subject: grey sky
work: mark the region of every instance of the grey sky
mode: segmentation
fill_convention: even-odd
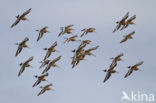
[[[155,56],[156,50],[155,45],[156,34],[155,30],[156,24],[156,16],[155,12],[156,8],[156,0],[76,0],[11,0],[0,0],[0,29],[1,27],[0,36],[0,51],[1,49],[0,58],[1,67],[0,78],[1,85],[0,92],[0,103],[44,103],[42,102],[51,103],[106,103],[104,102],[113,103],[122,103],[121,98],[123,90],[130,92],[131,90],[136,91],[140,91],[143,93],[151,93],[156,94],[156,74]],[[96,57],[90,56],[86,57],[87,61],[83,61],[76,67],[72,69],[70,64],[72,55],[71,50],[75,49],[80,44],[76,42],[63,45],[64,37],[68,37],[71,35],[68,35],[57,38],[57,36],[60,31],[60,27],[68,25],[69,24],[74,24],[74,34],[81,34],[80,30],[89,27],[96,27],[96,32],[83,37],[83,39],[88,39],[92,40],[92,45],[89,45],[87,48],[99,45],[100,47],[97,51],[93,51]],[[39,85],[44,85],[48,83],[54,83],[53,87],[55,91],[49,91],[38,97],[36,96],[40,89],[39,87],[31,88],[36,79],[32,76],[36,74],[41,75],[39,74],[43,71],[38,69],[40,65],[38,62],[44,58],[46,52],[42,48],[48,47],[57,40],[58,42],[58,47],[56,47],[59,52],[51,55],[50,59],[53,59],[60,55],[64,57],[57,63],[61,68],[53,68],[49,71],[48,82],[43,82]],[[121,18],[128,11],[130,12],[130,16],[136,15],[135,25],[129,27],[123,31],[119,31],[114,34],[112,32],[115,27],[115,22]],[[122,52],[124,53],[123,62],[119,62],[116,69],[120,74],[113,74],[106,83],[102,83],[103,80],[106,74],[101,70],[108,68],[112,60],[108,59],[115,56]],[[21,68],[17,65],[31,56],[35,56],[34,60],[31,63],[34,68],[32,69],[29,68],[25,70],[23,74],[18,79],[17,75],[20,69]],[[31,13],[27,16],[29,20],[21,22],[11,30],[10,25],[16,20],[15,16],[24,12],[31,7],[32,9]],[[17,47],[14,43],[19,42],[25,38],[26,36],[30,38],[27,45],[30,45],[31,49],[25,49],[16,57],[14,57]],[[143,71],[135,72],[132,75],[125,79],[123,78],[128,69],[126,67],[134,64],[140,61],[144,61],[144,64],[139,68]],[[36,42],[38,34],[35,30],[43,27],[44,26],[48,26],[51,32],[43,36],[39,42]],[[134,30],[136,31],[136,33],[133,40],[130,40],[122,44],[119,43],[123,36]]]

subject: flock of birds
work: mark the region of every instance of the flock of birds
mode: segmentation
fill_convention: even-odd
[[[97,46],[87,49],[85,49],[86,46],[91,43],[91,40],[79,40],[75,38],[79,36],[77,35],[74,35],[68,38],[65,38],[64,44],[67,43],[77,41],[81,42],[79,43],[81,44],[77,47],[78,48],[71,51],[75,54],[74,55],[72,58],[72,63],[71,61],[72,68],[73,68],[78,65],[80,61],[85,60],[86,55],[91,56],[96,56],[91,52],[99,48],[99,46]],[[49,48],[45,48],[43,49],[47,51],[43,61],[40,62],[41,64],[40,68],[46,67],[45,68],[40,76],[36,75],[33,77],[37,78],[37,80],[33,85],[32,87],[34,87],[38,85],[43,81],[47,81],[46,78],[49,75],[48,72],[49,71],[51,67],[60,67],[55,63],[58,62],[61,58],[63,56],[58,56],[58,57],[52,60],[47,59],[51,56],[51,55],[53,52],[57,52],[58,51],[54,48],[57,46],[57,42],[56,40]],[[116,22],[117,24],[117,25],[113,32],[115,32],[120,29],[121,30],[126,29],[129,25],[136,24],[132,21],[135,19],[136,19],[136,15],[133,16],[126,20],[129,16],[129,11],[121,20]],[[108,69],[103,70],[104,72],[108,72],[106,74],[106,76],[103,82],[106,82],[110,77],[112,73],[117,73],[117,71],[115,69],[116,66],[118,61],[122,61],[121,56],[123,56],[123,53],[120,54],[115,57],[110,59],[113,59],[111,64]],[[27,36],[24,40],[19,43],[15,43],[15,45],[18,45],[18,48],[16,52],[15,56],[18,56],[24,48],[28,48],[30,47],[26,44],[29,39]],[[30,13],[32,9],[31,8],[25,12],[21,15],[18,15],[16,16],[17,20],[11,25],[11,29],[12,28],[17,25],[20,21],[24,21],[29,19],[26,18],[26,15]],[[25,61],[26,62],[20,63],[21,68],[18,74],[18,78],[23,73],[26,67],[33,67],[29,64],[33,59],[34,58],[33,56],[29,58]],[[134,71],[136,71],[141,70],[137,67],[143,64],[143,61],[131,66],[128,66],[129,69],[125,76],[125,78],[129,76]],[[73,27],[73,25],[69,25],[65,27],[61,27],[61,31],[58,36],[59,37],[65,34],[72,34],[72,30],[75,30],[71,27]],[[44,34],[50,32],[50,31],[46,30],[49,28],[46,26],[41,29],[35,31],[39,32],[38,39],[37,37],[37,42],[42,38]],[[42,87],[41,85],[40,89],[41,87],[41,91],[37,94],[38,96],[44,93],[45,91],[52,90],[51,86],[53,86],[53,84],[51,83]],[[89,33],[93,33],[97,29],[93,28],[88,28],[86,29],[80,30],[83,32],[80,36],[81,38]],[[127,35],[125,35],[123,39],[120,43],[126,42],[128,39],[132,39],[132,35],[136,34],[135,33],[135,31],[133,31]]]

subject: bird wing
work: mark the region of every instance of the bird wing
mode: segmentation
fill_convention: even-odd
[[[32,87],[34,87],[38,85],[41,81],[42,80],[38,78],[38,79],[34,84]]]
[[[49,60],[45,60],[45,62],[44,60],[40,67],[41,68],[48,64],[49,62]]]
[[[25,69],[25,65],[22,65],[22,66],[18,74],[18,77],[22,74]]]
[[[120,42],[121,43],[122,43],[128,40],[127,36],[123,38]]]
[[[56,58],[51,62],[54,63],[60,60],[61,58],[61,56],[60,56]]]
[[[56,45],[57,47],[57,41],[53,43],[49,49],[53,49]]]
[[[97,49],[99,46],[97,46],[86,50],[85,52],[89,52]]]
[[[111,74],[110,72],[107,72],[106,76],[103,82],[105,82],[110,78]]]
[[[129,22],[133,20],[136,19],[136,15],[135,15],[131,17],[126,21]]]
[[[121,26],[121,23],[118,23],[116,27],[113,32],[117,31]]]
[[[122,17],[121,21],[125,21],[128,17],[129,16],[129,12],[127,12],[123,18]]]
[[[142,61],[138,63],[133,66],[139,66],[143,64],[145,62]]]
[[[26,64],[33,60],[34,57],[33,56],[31,57],[27,60],[26,61],[24,64]]]
[[[16,18],[18,19],[11,25],[11,29],[12,28],[19,23],[21,19],[20,18]]]
[[[132,66],[128,71],[125,76],[125,78],[132,74],[133,70]]]
[[[47,90],[43,88],[42,89],[38,94],[37,96],[41,95],[42,94]]]
[[[48,71],[51,67],[51,62],[44,70],[42,73],[43,74]]]
[[[41,40],[40,39],[40,37],[41,39],[44,33],[40,31],[38,36],[37,41]]]
[[[20,45],[19,45],[15,55],[16,56],[22,51],[23,47]]]
[[[29,14],[32,8],[29,9],[20,16],[20,18],[22,18],[26,15]]]
[[[84,37],[82,36],[86,35],[87,31],[86,33],[86,29],[81,35],[80,37]]]
[[[44,58],[45,61],[51,54],[50,50],[49,52],[48,50]]]

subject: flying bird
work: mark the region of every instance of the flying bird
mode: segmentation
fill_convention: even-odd
[[[42,63],[40,67],[41,68],[49,64],[50,60],[46,60],[39,62]]]
[[[39,32],[39,34],[37,40],[38,42],[40,40],[45,33],[50,32],[47,30],[48,26],[47,26],[43,27],[43,28],[39,30],[35,30]]]
[[[54,85],[52,84],[47,84],[49,85],[44,85],[46,86],[42,87],[43,86],[39,87],[43,89],[38,93],[37,97],[38,96],[42,94],[46,92],[44,91],[48,91],[52,89],[49,87]]]
[[[75,25],[69,25],[65,27],[61,27],[61,31],[58,36],[58,37],[63,35],[66,34],[72,34],[72,30],[74,30],[72,27]]]
[[[50,57],[50,56],[52,52],[56,52],[55,46],[56,47],[57,46],[57,42],[55,42],[50,46],[52,47],[46,48],[43,49],[48,51],[47,52],[44,58],[44,60],[45,60]]]
[[[130,25],[136,24],[132,21],[135,19],[136,19],[136,15],[133,16],[127,20],[125,25],[122,25],[124,26],[120,29],[122,30],[126,28]]]
[[[46,81],[45,77],[49,75],[48,74],[49,73],[44,74],[40,76],[35,75],[34,77],[38,79],[37,80],[33,85],[32,87],[34,87],[41,83],[41,81]]]
[[[16,16],[17,20],[11,25],[11,29],[12,28],[18,24],[21,20],[26,21],[24,20],[28,20],[25,16],[30,13],[30,12],[32,8],[31,8],[25,12],[21,15],[18,15]]]
[[[28,63],[33,60],[34,57],[33,56],[31,57],[23,63],[20,63],[21,68],[18,74],[18,77],[23,73],[26,67],[33,67]]]
[[[77,37],[79,36],[75,35],[68,38],[65,38],[66,40],[65,39],[64,44],[69,42],[72,41],[76,41],[76,37]]]
[[[125,76],[125,78],[132,74],[133,71],[136,71],[141,70],[137,67],[143,64],[145,62],[142,61],[132,66],[128,66],[129,69]]]
[[[132,32],[127,35],[122,36],[125,37],[119,42],[121,43],[125,42],[129,39],[133,39],[132,35],[136,34],[135,33],[135,31]]]
[[[106,76],[103,82],[106,82],[110,77],[112,73],[117,73],[117,71],[113,69],[117,66],[117,63],[114,63],[112,66],[111,64],[108,70],[106,69],[102,71],[107,72]]]
[[[25,43],[30,40],[29,39],[27,36],[21,43],[15,43],[15,45],[18,45],[18,48],[16,52],[15,56],[19,56],[18,55],[22,50],[24,48],[29,48],[27,44]]]
[[[123,18],[119,21],[115,22],[117,23],[117,25],[113,32],[116,32],[119,28],[120,30],[121,25],[126,25],[126,19],[128,18],[129,14],[129,12],[127,12]]]
[[[61,59],[61,56],[60,56],[56,58],[49,63],[42,73],[43,74],[48,71],[51,67],[60,67],[55,64],[55,63]]]
[[[88,34],[89,33],[95,32],[96,29],[94,28],[89,28],[87,29],[80,30],[83,31],[83,32],[80,37],[81,37]]]

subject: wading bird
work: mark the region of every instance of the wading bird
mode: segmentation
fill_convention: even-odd
[[[75,35],[68,38],[65,38],[66,40],[65,39],[64,44],[69,42],[72,41],[77,41],[76,38],[77,37],[79,36]]]
[[[46,26],[41,29],[39,30],[35,30],[39,32],[39,34],[37,40],[38,42],[40,40],[45,33],[50,32],[46,29],[49,27]]]
[[[45,60],[50,57],[50,56],[52,52],[56,52],[55,46],[56,47],[57,46],[57,42],[54,42],[51,47],[47,48],[45,48],[43,49],[48,51],[47,52],[44,58],[44,60]]]
[[[125,78],[132,74],[133,70],[136,71],[141,70],[137,67],[143,64],[145,62],[142,61],[132,66],[128,66],[129,69],[125,76]]]
[[[55,63],[61,59],[61,56],[60,56],[56,58],[49,63],[42,73],[43,74],[48,71],[51,67],[60,67],[55,64]]]
[[[133,16],[127,20],[125,25],[122,25],[124,26],[120,29],[122,30],[126,28],[130,25],[135,24],[133,21],[135,18],[136,20],[136,15]]]
[[[37,80],[33,85],[32,87],[34,87],[41,83],[41,81],[46,81],[45,77],[49,75],[48,74],[49,73],[44,74],[40,76],[35,75],[34,77],[38,79]]]
[[[46,60],[39,62],[42,63],[40,67],[41,68],[49,64],[50,60]]]
[[[112,59],[113,59],[111,66],[117,63],[117,61],[123,61],[121,58],[122,55],[123,57],[123,53],[120,53],[120,54],[113,58],[109,58]]]
[[[89,28],[87,29],[80,30],[83,31],[83,32],[80,37],[81,37],[88,34],[89,33],[95,32],[96,29],[94,28]]]
[[[112,73],[117,73],[117,71],[113,69],[117,66],[117,63],[114,63],[112,66],[111,64],[108,70],[106,69],[102,71],[107,72],[106,76],[103,82],[106,82],[110,77]]]
[[[117,23],[117,25],[113,32],[116,32],[119,28],[120,30],[121,25],[126,25],[126,21],[125,21],[128,17],[129,16],[129,12],[127,12],[125,16],[119,21],[115,22]]]
[[[15,55],[16,56],[21,52],[23,48],[29,48],[27,44],[25,43],[30,40],[29,39],[27,36],[23,41],[19,43],[15,43],[15,45],[18,45],[18,48]]]
[[[75,25],[69,25],[65,27],[61,27],[61,31],[58,36],[58,37],[64,35],[65,33],[68,34],[72,34],[72,30],[75,30],[71,28]]]
[[[33,60],[34,57],[33,56],[31,57],[23,63],[20,63],[21,68],[18,74],[18,77],[23,73],[26,67],[31,67],[32,69],[32,66],[28,63]]]
[[[43,87],[41,87],[43,86],[39,87],[43,89],[38,93],[37,97],[38,96],[42,94],[46,91],[47,91],[51,90],[50,86],[53,86],[53,84],[49,84]]]
[[[123,40],[120,41],[120,43],[126,42],[128,39],[133,39],[132,35],[136,34],[135,33],[135,31],[132,32],[127,35],[122,36],[124,37]]]
[[[17,19],[11,26],[12,29],[15,25],[17,25],[22,19],[23,21],[28,20],[25,16],[30,13],[31,9],[31,8],[25,12],[21,15],[17,15],[16,17]]]

